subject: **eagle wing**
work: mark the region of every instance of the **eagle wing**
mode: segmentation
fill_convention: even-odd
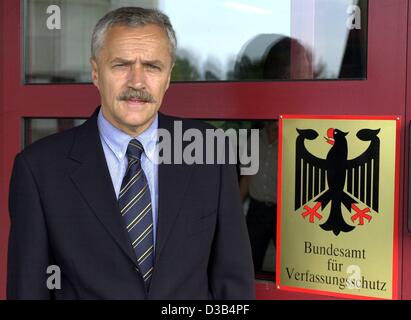
[[[379,184],[380,150],[380,140],[378,136],[380,129],[375,130],[369,129],[363,129],[357,132],[357,137],[363,141],[370,141],[370,145],[362,154],[355,158],[347,161],[346,174],[346,192],[350,194],[364,203],[378,213],[379,205]]]
[[[326,160],[315,156],[306,149],[304,142],[306,140],[313,140],[318,137],[318,133],[312,129],[297,129],[298,135],[296,142],[296,155],[295,188],[295,210],[297,210],[303,205],[310,201],[326,189],[326,182],[327,164]]]

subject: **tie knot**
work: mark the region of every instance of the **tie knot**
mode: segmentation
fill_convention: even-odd
[[[141,160],[141,156],[144,151],[144,149],[141,143],[141,142],[136,139],[133,139],[129,142],[127,150],[127,155],[129,159],[132,158],[136,159]]]

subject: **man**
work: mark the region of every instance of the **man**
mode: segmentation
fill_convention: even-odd
[[[11,183],[10,196],[11,227],[9,249],[7,294],[12,299],[253,299],[254,295],[251,254],[245,224],[242,218],[239,191],[234,167],[226,165],[155,164],[156,128],[165,129],[172,133],[175,119],[158,112],[164,95],[169,86],[172,68],[175,60],[176,41],[173,29],[167,17],[158,11],[139,8],[121,8],[107,14],[96,25],[92,39],[92,78],[101,95],[101,106],[85,124],[77,128],[46,138],[28,147],[16,157]],[[47,269],[52,264],[61,269],[61,289],[49,290]],[[183,129],[196,128],[204,132],[207,127],[199,122],[183,120]]]
[[[250,200],[247,215],[247,226],[251,244],[254,268],[256,275],[262,271],[265,256],[270,240],[275,244],[276,239],[277,181],[277,160],[278,138],[278,125],[276,121],[264,121],[264,127],[260,130],[259,145],[259,169],[256,175],[250,176],[243,176],[240,181],[241,198],[244,203],[248,196]]]

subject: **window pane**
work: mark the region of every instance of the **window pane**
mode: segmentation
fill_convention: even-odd
[[[241,129],[252,129],[258,129],[258,158],[254,157],[254,159],[258,159],[258,171],[253,175],[246,176],[240,174],[240,165],[246,165],[237,158],[238,176],[243,207],[243,211],[246,217],[247,226],[253,257],[256,278],[260,279],[275,280],[276,232],[277,190],[277,165],[278,143],[278,124],[277,120],[251,121],[238,121],[234,120],[220,121],[208,121],[211,125],[224,130],[235,129],[237,134],[238,143],[236,152],[237,156],[242,153],[241,146],[247,149],[250,156],[256,149],[251,146],[252,139],[249,138],[245,147],[241,142],[239,131]]]
[[[141,6],[161,9],[168,14],[176,30],[179,44],[177,54],[178,58],[172,76],[173,81],[230,81],[255,80],[347,79],[364,79],[366,75],[367,19],[368,0],[245,0],[237,1],[215,0],[176,0],[172,1],[158,0],[25,0],[25,71],[24,75],[26,83],[90,82],[89,52],[92,29],[99,18],[112,9],[122,6]]]
[[[263,278],[274,279],[275,265],[276,216],[277,180],[277,163],[278,133],[276,120],[266,121],[210,120],[205,121],[222,130],[234,129],[239,137],[239,129],[248,129],[258,129],[259,141],[258,172],[251,176],[240,176],[240,167],[241,161],[237,159],[238,176],[243,204],[243,211],[246,218],[257,278]],[[24,147],[46,136],[66,130],[82,124],[87,119],[59,118],[25,118],[24,123]],[[240,143],[236,155],[241,154]],[[251,147],[247,141],[247,148]]]
[[[26,118],[24,121],[24,147],[40,139],[49,135],[63,131],[80,125],[85,122],[86,119],[60,118]]]

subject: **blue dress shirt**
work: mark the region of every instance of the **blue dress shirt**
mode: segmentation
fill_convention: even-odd
[[[154,245],[156,241],[157,220],[158,214],[157,210],[158,198],[158,163],[155,158],[156,153],[155,151],[157,139],[158,119],[158,113],[151,125],[137,137],[130,136],[124,132],[112,125],[104,116],[100,108],[97,121],[100,137],[116,196],[118,198],[119,193],[124,175],[125,175],[128,162],[126,151],[130,140],[135,138],[141,142],[144,148],[141,161],[142,168],[147,178],[150,192],[152,205],[153,223]]]

